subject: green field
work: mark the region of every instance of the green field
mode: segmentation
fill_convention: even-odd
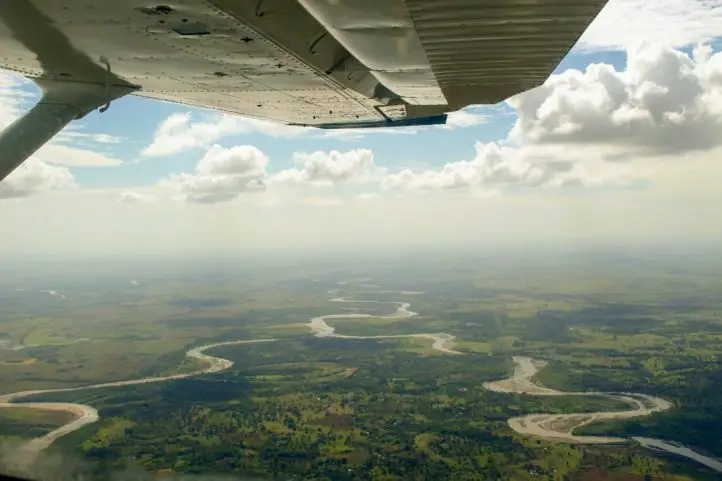
[[[580,432],[649,436],[678,441],[716,456],[722,456],[722,410],[718,402],[722,394],[722,281],[713,265],[674,262],[582,259],[562,269],[559,261],[525,265],[494,260],[423,265],[415,263],[297,271],[252,272],[220,279],[156,279],[137,288],[111,283],[82,289],[69,282],[62,300],[45,295],[11,302],[0,328],[0,339],[29,346],[19,350],[0,350],[3,373],[2,391],[71,386],[197,369],[184,355],[187,348],[211,342],[274,337],[279,342],[218,347],[208,353],[235,361],[230,370],[196,378],[120,388],[42,395],[27,400],[82,402],[100,409],[101,421],[60,439],[50,450],[81,456],[94,474],[121,468],[130,462],[153,472],[242,474],[267,479],[301,476],[305,479],[424,479],[576,480],[592,469],[635,475],[625,479],[712,480],[717,475],[691,462],[659,455],[632,445],[609,447],[578,447],[520,437],[507,427],[507,418],[535,412],[555,413],[626,409],[627,405],[607,398],[535,397],[491,393],[481,383],[509,375],[512,355],[523,354],[550,362],[538,375],[543,384],[563,390],[631,391],[658,395],[674,402],[677,408],[642,419],[586,426]],[[338,333],[361,336],[445,332],[455,335],[461,356],[442,355],[423,339],[355,340],[311,337],[305,323],[318,315],[355,312],[385,316],[395,312],[395,304],[329,303],[336,295],[368,300],[411,302],[417,316],[406,318],[352,318],[328,320]],[[0,419],[0,433],[35,423],[29,413],[27,420]]]
[[[64,412],[50,411],[41,411],[30,409],[18,408],[4,409],[0,409],[0,441],[9,442],[31,439],[45,434],[64,424],[72,417]]]

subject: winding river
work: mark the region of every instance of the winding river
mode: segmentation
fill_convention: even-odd
[[[622,419],[644,416],[672,408],[672,403],[660,398],[636,393],[569,392],[558,391],[540,386],[531,381],[533,377],[545,363],[526,357],[514,356],[515,368],[513,375],[507,379],[482,384],[486,389],[497,392],[522,394],[540,396],[594,396],[620,400],[629,404],[632,409],[625,411],[558,414],[533,414],[510,418],[507,423],[513,430],[521,434],[536,436],[550,440],[578,444],[604,444],[629,442],[626,438],[574,435],[573,431],[577,428],[598,421]]]
[[[580,444],[601,444],[629,442],[626,438],[593,436],[578,436],[573,434],[574,429],[593,422],[615,419],[624,419],[643,416],[670,409],[673,404],[661,398],[635,393],[566,392],[545,388],[533,382],[532,378],[545,363],[526,357],[514,356],[515,367],[513,375],[507,379],[486,383],[482,386],[490,391],[541,396],[600,396],[626,401],[632,409],[626,411],[559,414],[532,414],[508,419],[509,428],[520,434],[540,437],[552,441]],[[180,379],[223,371],[234,365],[230,360],[205,354],[206,350],[218,347],[256,343],[276,342],[282,339],[254,339],[213,343],[193,348],[186,352],[186,356],[205,364],[204,368],[190,372],[172,375],[111,382],[68,388],[22,391],[0,396],[0,408],[21,408],[68,412],[74,417],[71,421],[57,429],[23,444],[15,455],[26,467],[43,450],[59,438],[99,420],[99,412],[91,406],[73,403],[33,402],[15,402],[21,399],[33,395],[126,386]],[[396,312],[388,316],[378,316],[357,312],[326,315],[313,318],[306,324],[315,336],[321,338],[366,339],[418,338],[431,340],[433,349],[445,354],[454,355],[465,354],[453,349],[455,336],[447,333],[420,333],[397,335],[354,336],[339,334],[325,321],[336,319],[361,318],[379,318],[386,319],[412,317],[418,314],[409,309],[411,304],[407,302],[358,300],[336,297],[329,301],[340,303],[374,303],[393,304],[397,306]],[[632,438],[632,440],[649,449],[671,453],[692,459],[722,473],[722,462],[702,455],[678,443],[647,438]]]
[[[624,411],[557,414],[548,414],[540,413],[510,418],[507,422],[510,428],[520,434],[539,437],[552,441],[563,442],[574,444],[603,444],[628,443],[631,439],[603,436],[583,436],[572,434],[575,429],[594,422],[609,420],[635,418],[671,409],[673,405],[668,401],[658,397],[636,393],[576,392],[566,392],[549,389],[534,382],[533,378],[539,370],[545,366],[547,362],[514,355],[513,360],[515,364],[514,373],[507,379],[484,383],[483,387],[491,391],[503,393],[513,393],[538,396],[587,396],[604,397],[624,401],[633,409]],[[722,472],[722,462],[714,458],[703,455],[677,442],[641,437],[632,437],[631,440],[650,450],[669,453],[688,458],[718,472]]]

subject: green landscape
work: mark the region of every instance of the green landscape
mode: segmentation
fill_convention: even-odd
[[[312,264],[299,268],[240,265],[185,274],[160,266],[130,276],[107,271],[90,284],[79,272],[41,281],[66,297],[50,296],[31,275],[3,283],[0,360],[3,379],[0,395],[23,390],[60,388],[194,371],[201,365],[184,355],[192,347],[230,340],[279,339],[275,342],[212,348],[206,354],[232,360],[233,367],[216,373],[150,384],[34,395],[17,402],[74,402],[98,408],[101,420],[58,439],[42,456],[60,455],[83,461],[72,466],[90,476],[139,467],[153,475],[228,474],[246,479],[381,480],[413,479],[576,480],[714,480],[720,474],[688,459],[648,450],[631,441],[615,445],[574,445],[519,435],[507,426],[508,418],[528,414],[628,410],[628,404],[600,396],[532,396],[491,392],[481,384],[511,375],[513,354],[548,361],[535,379],[546,387],[567,391],[635,392],[663,397],[675,405],[671,410],[636,419],[589,424],[574,434],[602,434],[623,437],[642,436],[680,442],[707,456],[722,458],[722,354],[722,283],[718,265],[700,258],[577,254],[540,260],[498,257],[377,260],[344,265]],[[13,442],[36,437],[67,421],[63,413],[0,408],[0,436]],[[456,337],[454,347],[464,355],[448,355],[432,348],[430,339],[351,339],[314,337],[307,324],[312,317],[341,313],[380,316],[327,319],[340,335],[357,336],[448,333]],[[409,302],[417,317],[394,317],[396,302]],[[329,303],[334,296],[380,303]]]
[[[69,421],[72,417],[68,413],[19,408],[14,408],[10,409],[0,409],[0,426],[2,426],[2,431],[0,435],[0,441],[12,443],[18,443],[26,439],[40,436],[53,429]]]

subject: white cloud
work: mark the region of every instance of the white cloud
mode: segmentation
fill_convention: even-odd
[[[627,52],[627,70],[619,73],[612,66],[604,64],[590,64],[584,71],[572,70],[553,76],[541,87],[513,98],[508,102],[517,109],[518,119],[509,137],[520,143],[561,143],[614,144],[621,147],[614,156],[653,155],[711,148],[722,143],[722,52],[711,54],[708,48],[698,47],[692,59],[683,52],[659,45],[643,44]]]
[[[71,188],[75,186],[74,178],[67,168],[49,165],[33,157],[31,157],[14,171],[0,183],[0,199],[4,199],[25,197],[46,191]]]
[[[540,168],[536,168],[531,164],[515,157],[515,149],[500,146],[493,142],[487,144],[477,143],[475,147],[476,155],[473,160],[447,163],[437,170],[431,169],[420,171],[405,169],[400,172],[388,175],[381,184],[384,188],[394,190],[453,190],[461,188],[478,187],[485,185],[508,184],[537,184],[545,180],[545,174]],[[571,166],[566,166],[567,170],[571,170]]]
[[[615,186],[636,187],[646,173],[646,167],[638,162],[628,165],[607,161],[625,158],[659,157],[666,154],[713,147],[722,143],[722,89],[722,53],[713,54],[708,47],[699,46],[692,57],[671,48],[648,43],[628,51],[628,68],[621,72],[606,64],[590,65],[585,71],[571,70],[553,77],[543,86],[511,99],[508,104],[516,108],[518,119],[506,142],[477,143],[474,157],[470,160],[447,162],[437,168],[409,168],[391,173],[375,164],[373,152],[367,149],[293,154],[295,167],[278,172],[268,180],[276,188],[285,185],[338,186],[347,184],[378,183],[382,189],[397,192],[411,190],[453,191],[466,190],[476,197],[485,197],[494,192],[520,188],[581,186],[592,187]],[[214,196],[210,201],[231,199],[242,189],[233,178],[205,176],[201,168],[199,175],[183,179],[199,191],[211,190],[223,192],[220,199]],[[477,125],[487,119],[484,115],[463,111],[451,116],[451,125]]]
[[[441,128],[452,129],[476,126],[488,122],[489,120],[488,116],[466,110],[459,110],[461,111],[452,112],[448,114],[446,125],[438,126]]]
[[[67,128],[59,133],[54,139],[57,143],[64,143],[82,141],[87,141],[91,143],[108,144],[118,144],[123,140],[119,137],[103,133],[91,133],[80,131],[71,123]]]
[[[258,205],[264,208],[269,208],[267,209],[278,207],[283,205],[283,203],[280,199],[274,198],[268,198],[264,199],[261,199],[258,203]]]
[[[23,89],[27,87],[32,82],[17,74],[0,70],[0,128],[4,128],[17,118],[22,113],[23,101],[33,94],[26,93]]]
[[[338,207],[343,203],[338,199],[334,198],[314,197],[307,197],[302,199],[301,200],[302,204],[305,204],[318,207]]]
[[[190,113],[177,113],[170,116],[158,127],[152,143],[140,153],[144,156],[163,156],[177,153],[192,149],[211,145],[220,138],[232,134],[239,133],[239,124],[236,118],[226,115],[213,115],[208,121],[192,122]]]
[[[1,255],[10,256],[110,256],[120,258],[185,259],[196,256],[247,257],[357,255],[391,249],[408,253],[429,248],[453,250],[465,246],[476,250],[514,245],[522,251],[534,246],[556,246],[578,241],[583,245],[601,245],[609,243],[619,246],[673,243],[691,249],[702,243],[713,244],[722,240],[722,223],[711,221],[718,213],[722,193],[718,187],[722,166],[717,160],[722,154],[721,148],[678,162],[661,162],[664,176],[649,190],[615,190],[613,195],[599,195],[594,191],[569,190],[569,195],[559,196],[556,190],[530,189],[523,195],[501,195],[489,198],[492,192],[484,191],[472,196],[461,192],[457,195],[384,195],[377,202],[343,201],[341,206],[324,208],[304,201],[305,195],[284,198],[278,209],[261,205],[266,196],[250,196],[243,202],[232,202],[197,208],[163,199],[139,209],[124,208],[116,203],[115,193],[91,196],[81,191],[46,198],[38,196],[1,206],[0,216],[3,232]],[[684,176],[684,185],[677,182],[680,175]],[[686,166],[699,166],[693,173]]]
[[[258,133],[277,138],[295,138],[312,135],[341,138],[354,135],[343,131],[327,131],[305,127],[291,126],[280,123],[227,114],[215,114],[205,115],[204,120],[196,121],[189,112],[173,114],[160,124],[150,145],[141,151],[141,155],[147,157],[153,157],[170,155],[195,148],[205,148],[222,138],[234,135]]]
[[[366,193],[362,193],[355,196],[356,199],[362,201],[370,201],[378,198],[379,194],[376,192],[364,192]]]
[[[381,183],[382,188],[389,190],[444,191],[470,190],[475,197],[486,197],[500,189],[524,187],[548,187],[628,185],[632,182],[638,180],[632,168],[626,165],[610,165],[594,157],[593,152],[584,149],[573,152],[553,146],[515,147],[503,146],[496,142],[484,143],[477,142],[475,149],[475,156],[472,160],[447,163],[437,169],[416,170],[406,169],[386,176]]]
[[[155,157],[171,155],[196,148],[206,148],[222,138],[235,135],[258,133],[275,138],[294,138],[309,137],[355,141],[369,135],[380,134],[415,135],[421,131],[431,127],[397,127],[366,129],[337,129],[327,130],[309,127],[291,126],[277,122],[243,117],[239,115],[221,114],[212,114],[204,116],[203,120],[195,120],[190,112],[173,114],[160,124],[155,133],[152,143],[141,151],[143,157]],[[471,111],[450,112],[446,125],[433,126],[433,128],[451,129],[475,126],[487,121],[487,116]]]
[[[375,163],[373,152],[367,149],[355,149],[344,152],[335,151],[328,152],[318,151],[311,153],[294,153],[293,157],[296,167],[284,170],[273,176],[272,181],[278,183],[324,185],[336,185],[355,182],[371,181],[378,178],[382,171]]]
[[[178,193],[180,198],[190,203],[210,204],[229,201],[234,199],[243,192],[253,192],[265,190],[266,168],[269,162],[268,157],[256,147],[248,145],[238,146],[226,149],[218,145],[213,145],[198,163],[194,174],[183,173],[174,174],[159,183],[162,188],[168,188]]]
[[[474,157],[470,160],[447,162],[437,168],[409,168],[391,173],[375,164],[373,152],[367,149],[293,154],[295,167],[280,171],[268,179],[275,188],[286,185],[336,186],[359,183],[378,183],[382,189],[393,191],[470,191],[476,198],[485,198],[499,191],[536,187],[638,187],[649,166],[641,162],[617,163],[608,160],[651,158],[657,159],[668,154],[711,148],[722,143],[722,68],[722,53],[713,53],[709,47],[698,46],[692,56],[671,48],[652,44],[642,44],[628,51],[627,70],[619,72],[607,64],[590,65],[583,71],[573,70],[554,76],[543,86],[515,97],[507,103],[516,109],[518,119],[507,141],[477,143]],[[488,119],[477,112],[461,111],[450,116],[450,126],[478,125]],[[213,187],[233,197],[240,187],[233,180],[212,178],[219,184]]]
[[[454,162],[445,146],[419,142],[419,148],[433,147],[441,165],[435,168],[424,166],[388,173],[376,166],[371,153],[327,152],[296,155],[297,165],[286,174],[302,185],[336,185],[339,189],[287,189],[284,182],[270,184],[267,156],[250,145],[227,149],[212,145],[202,134],[216,135],[209,128],[190,129],[197,143],[210,148],[193,172],[173,175],[151,189],[81,190],[54,196],[32,196],[20,202],[4,202],[0,211],[3,228],[2,255],[106,254],[136,256],[142,254],[162,255],[268,253],[308,255],[315,248],[325,256],[337,249],[382,249],[393,245],[407,253],[418,247],[505,246],[510,242],[558,245],[570,241],[657,244],[672,241],[688,246],[697,242],[718,243],[722,237],[722,223],[714,222],[722,197],[718,182],[722,174],[722,144],[709,131],[719,128],[722,77],[720,56],[701,46],[690,59],[668,48],[647,46],[630,50],[629,69],[620,73],[603,64],[552,78],[546,86],[513,99],[521,115],[511,139],[478,144],[467,160]],[[0,198],[16,197],[74,185],[69,169],[32,159],[0,185]],[[163,189],[189,202],[219,204],[196,209],[164,197]],[[117,202],[141,202],[154,195],[154,203],[135,208],[120,206]],[[260,189],[268,181],[269,195],[241,197],[241,193]],[[458,195],[414,195],[418,191],[451,191]],[[15,112],[11,99],[0,103],[0,112]],[[376,193],[379,184],[390,191]],[[609,162],[624,156],[627,162]],[[576,185],[601,188],[575,189]],[[644,178],[645,186],[632,182]]]
[[[144,194],[132,191],[119,192],[116,198],[117,202],[125,204],[133,204],[146,203],[154,200],[154,196],[148,194]]]
[[[709,47],[699,45],[691,56],[672,48],[653,44],[642,44],[629,49],[626,70],[618,71],[606,64],[589,65],[584,71],[571,70],[552,77],[541,87],[517,96],[504,105],[507,110],[516,109],[518,119],[507,140],[477,144],[475,155],[469,160],[447,162],[436,168],[411,168],[391,172],[375,164],[373,151],[367,150],[298,152],[293,155],[295,166],[272,175],[267,174],[268,158],[257,148],[247,145],[226,149],[212,143],[221,137],[241,133],[258,132],[279,137],[295,137],[312,135],[351,138],[360,131],[330,131],[286,126],[271,122],[214,114],[196,120],[189,114],[174,114],[160,126],[152,144],[142,152],[147,156],[165,155],[192,148],[209,148],[193,172],[173,174],[159,183],[160,187],[172,190],[179,198],[195,203],[215,203],[233,200],[241,193],[264,190],[267,184],[282,196],[286,186],[338,186],[363,183],[365,192],[374,184],[395,194],[406,190],[469,191],[474,197],[485,197],[495,192],[521,188],[579,186],[629,186],[646,174],[638,160],[713,148],[722,144],[722,53],[713,53]],[[71,166],[116,165],[122,162],[97,152],[55,143],[37,152],[46,167],[51,163]],[[379,129],[371,132],[416,134],[424,128],[456,128],[478,125],[488,121],[488,111],[466,110],[450,114],[448,125],[405,129]],[[69,130],[65,130],[60,142],[76,139],[102,143],[114,143],[118,138]],[[118,202],[144,202],[132,191],[119,194]],[[10,113],[17,112],[16,99],[8,93],[5,105]],[[357,197],[361,200],[375,192],[367,192]],[[629,159],[628,164],[607,161]]]
[[[722,22],[722,0],[611,0],[583,35],[576,48],[580,50],[624,50],[644,41],[679,47],[689,46],[701,42],[707,42],[721,35],[720,26]]]
[[[265,169],[270,161],[265,154],[255,147],[249,145],[237,146],[229,149],[225,149],[218,145],[214,145],[199,162],[196,169],[199,175],[213,176],[226,175],[232,176],[237,175],[247,176],[255,178],[259,178],[265,176]]]
[[[49,143],[40,148],[35,155],[44,162],[73,167],[106,167],[119,165],[123,163],[120,159],[113,158],[96,151],[90,150],[54,143]]]

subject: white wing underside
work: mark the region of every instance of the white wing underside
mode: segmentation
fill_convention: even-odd
[[[12,0],[0,15],[0,66],[35,79],[74,83],[101,83],[106,66],[98,60],[106,57],[115,78],[140,87],[134,95],[287,123],[321,126],[422,118],[456,110],[471,104],[492,104],[543,83],[603,6],[607,0],[209,0],[178,0],[163,6],[135,0]],[[57,55],[39,55],[30,41],[23,41],[16,22],[26,22],[22,28],[35,29],[40,17],[60,34],[39,47],[57,50]],[[79,59],[85,55],[95,66]],[[73,47],[73,56],[62,50]],[[15,25],[8,18],[15,14]]]

